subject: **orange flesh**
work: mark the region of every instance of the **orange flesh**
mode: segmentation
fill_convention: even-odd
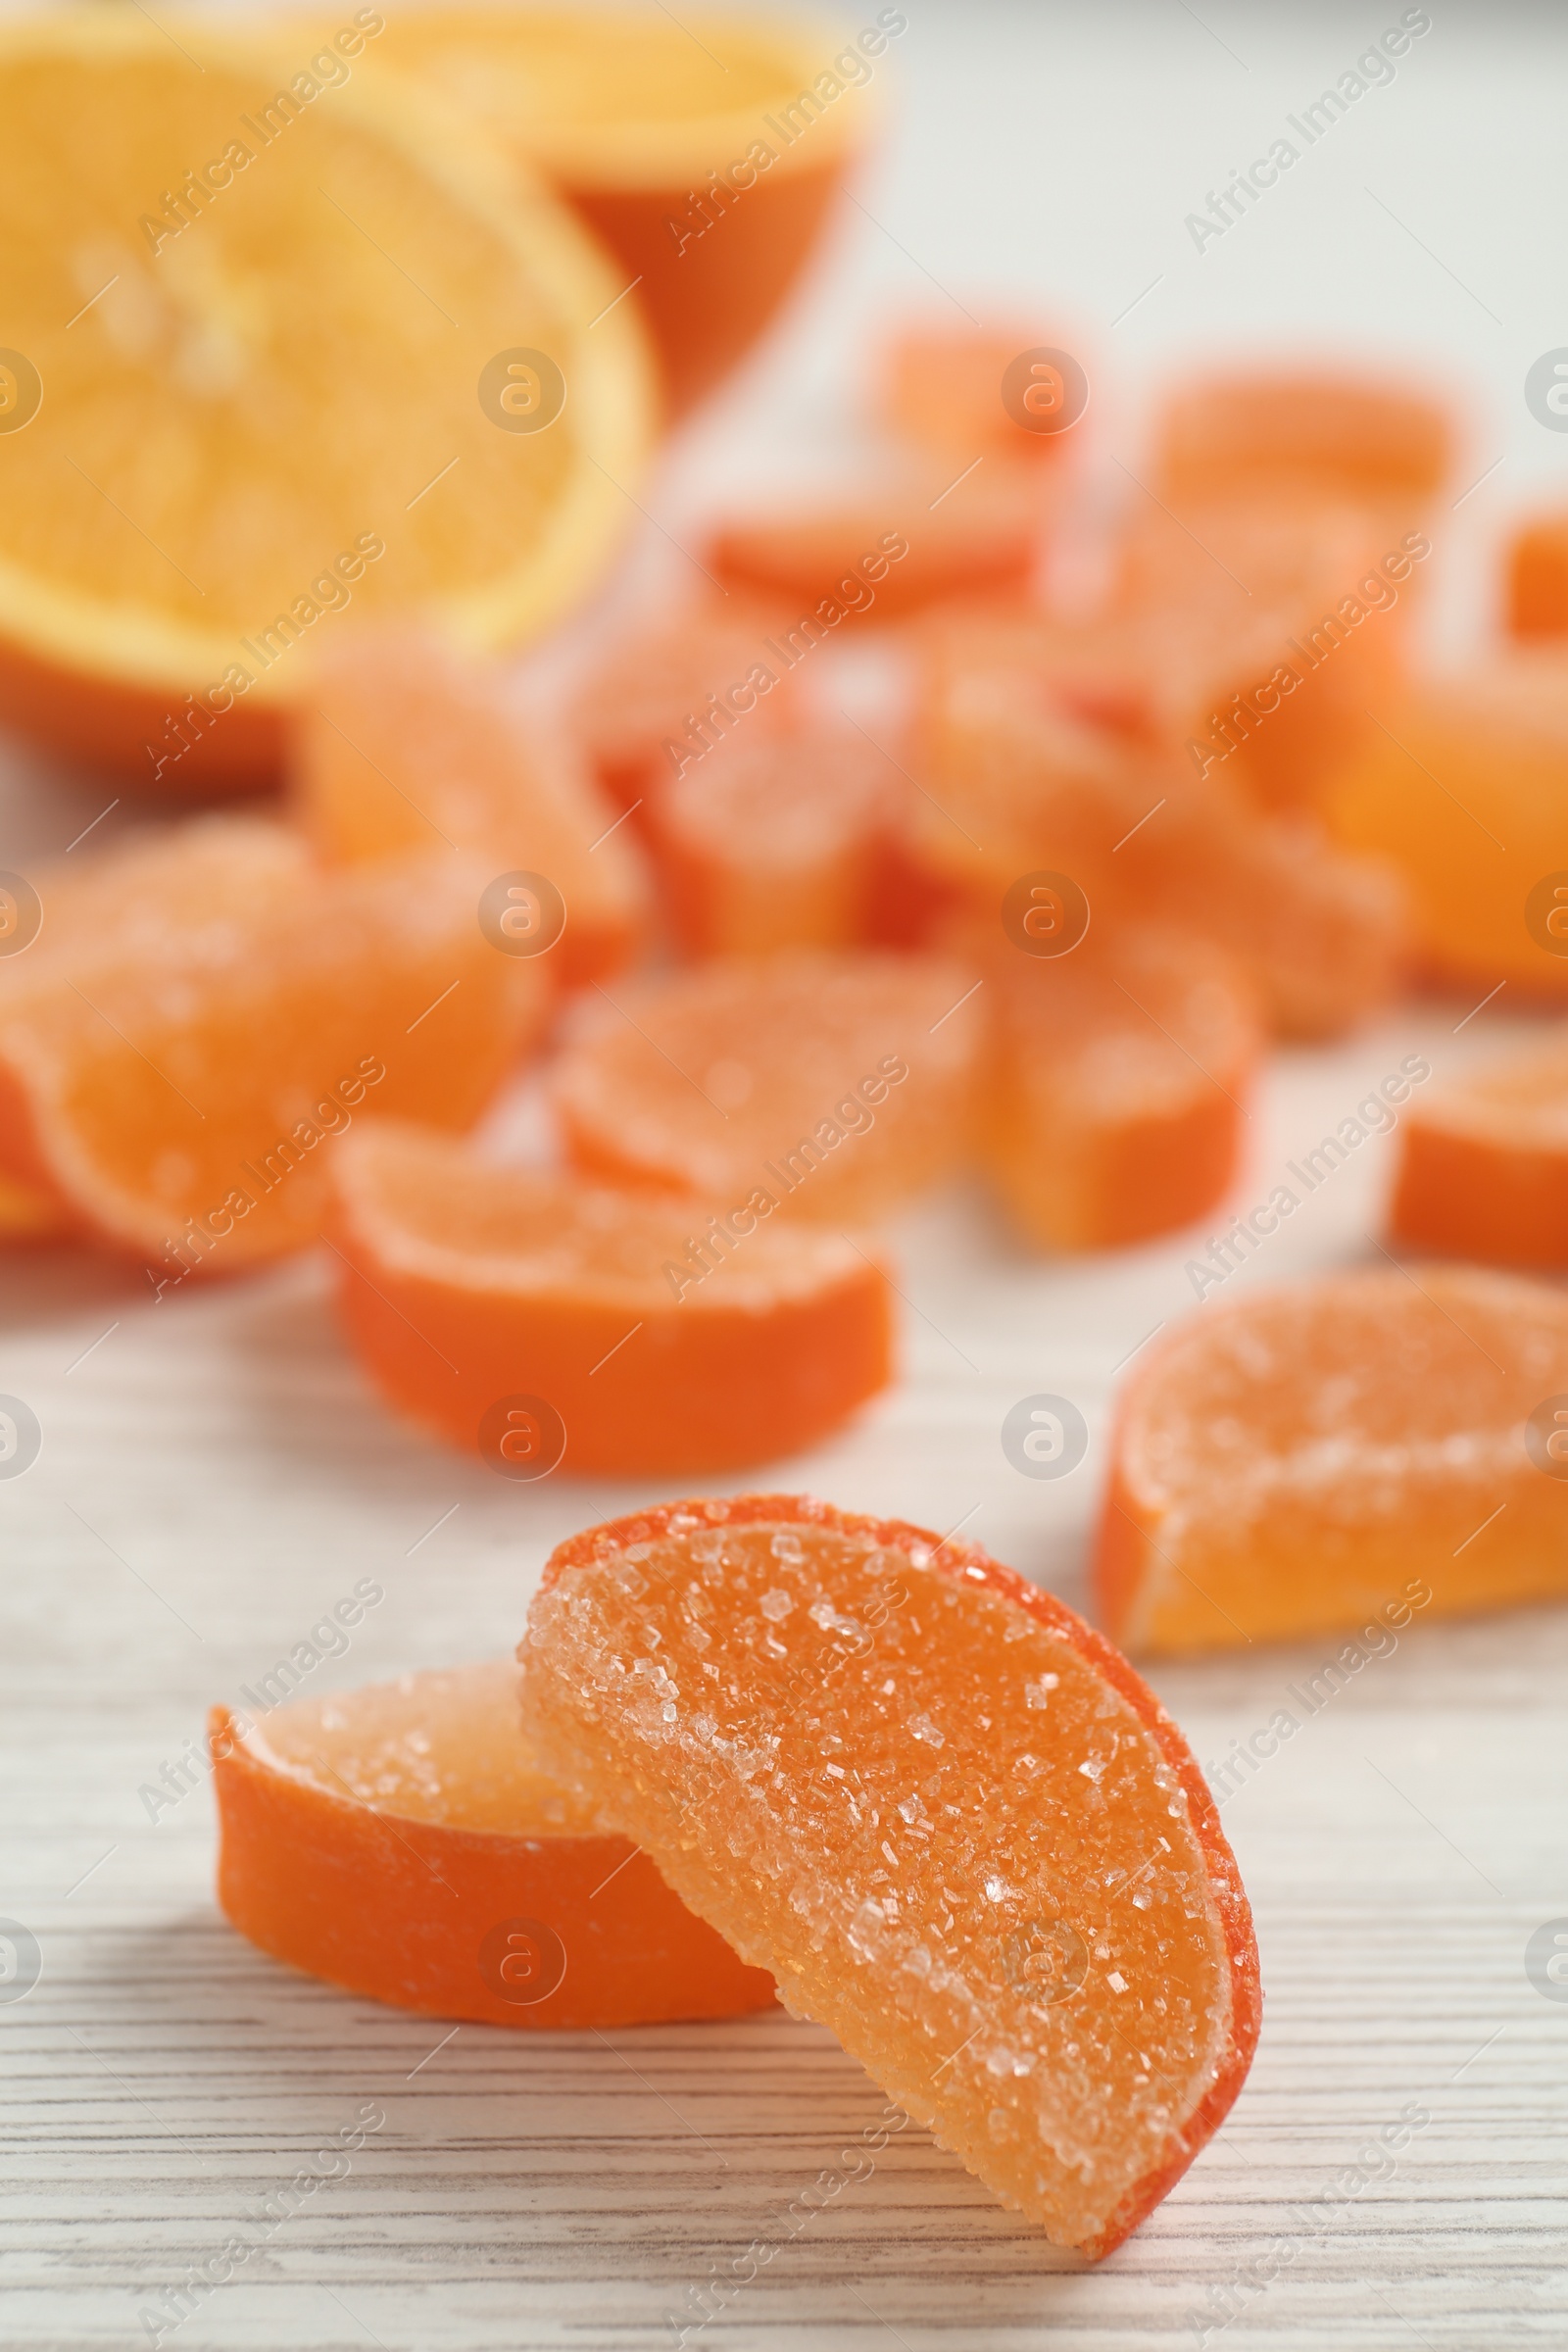
[[[1544,1042],[1449,1084],[1442,1093],[1413,1103],[1404,1123],[1399,1166],[1391,1212],[1392,1233],[1414,1247],[1508,1266],[1546,1267],[1568,1263],[1568,1031],[1558,1028]]]
[[[1303,484],[1343,494],[1415,502],[1411,522],[1447,478],[1453,459],[1453,425],[1447,411],[1399,386],[1350,378],[1273,372],[1216,377],[1193,384],[1167,404],[1159,438],[1158,471],[1164,495],[1183,499],[1235,492],[1241,485]]]
[[[625,961],[642,922],[646,893],[633,843],[612,827],[616,814],[591,778],[575,772],[562,747],[544,743],[505,697],[500,669],[461,662],[427,636],[409,630],[346,641],[334,660],[319,664],[294,723],[293,795],[297,818],[324,860],[357,865],[392,856],[456,849],[486,856],[495,874],[521,871],[544,875],[565,901],[565,930],[548,957],[567,985],[596,977]]]
[[[1394,1269],[1343,1274],[1200,1309],[1141,1360],[1124,1394],[1096,1568],[1099,1612],[1115,1640],[1148,1654],[1201,1650],[1366,1624],[1370,1616],[1401,1601],[1446,1614],[1568,1592],[1568,1484],[1539,1471],[1525,1448],[1525,1417],[1568,1387],[1568,1298],[1544,1286],[1464,1269],[1426,1268],[1415,1279]]]
[[[766,955],[795,946],[846,948],[865,937],[878,850],[888,829],[901,778],[887,758],[863,737],[822,732],[736,737],[688,768],[662,793],[653,826],[672,916],[683,945],[693,955]]]
[[[298,695],[306,653],[355,612],[435,612],[471,645],[509,645],[543,628],[592,584],[626,525],[628,491],[651,438],[652,360],[634,301],[610,310],[626,281],[562,202],[416,91],[377,73],[379,39],[340,26],[330,105],[308,104],[322,77],[287,79],[328,29],[280,26],[259,53],[192,21],[189,47],[143,19],[63,11],[32,23],[9,20],[0,49],[0,126],[19,171],[8,330],[49,386],[0,508],[0,702],[10,718],[166,792],[257,783],[280,749],[279,707]],[[553,353],[573,394],[552,429],[523,439],[496,429],[474,389],[492,356],[524,345]],[[270,171],[232,170],[236,146],[245,164],[267,147]],[[215,181],[189,172],[227,150]]]
[[[1518,531],[1509,550],[1507,615],[1509,631],[1518,639],[1559,639],[1568,634],[1568,515],[1545,515]]]
[[[916,857],[989,913],[1017,877],[1035,870],[1063,871],[1079,884],[1099,916],[1178,924],[1201,933],[1250,969],[1276,1035],[1309,1038],[1340,1034],[1389,998],[1398,977],[1404,942],[1404,899],[1397,877],[1381,859],[1344,856],[1307,819],[1268,816],[1219,782],[1165,763],[1136,743],[1071,709],[1053,680],[1006,646],[991,664],[960,640],[951,671],[933,676],[924,714],[919,774],[928,794],[913,802],[911,843]]]
[[[551,1559],[519,1652],[535,1735],[553,1767],[656,1857],[671,1884],[750,1959],[773,1970],[787,2007],[824,2022],[899,2102],[1054,2239],[1099,2255],[1117,2243],[1176,2179],[1234,2099],[1255,2041],[1258,1994],[1250,1915],[1206,1792],[1180,1736],[1122,1659],[1060,1604],[969,1546],[794,1496],[675,1505],[577,1537]]]
[[[488,1409],[509,1396],[544,1397],[564,1422],[566,1473],[652,1474],[740,1464],[786,1455],[825,1437],[891,1378],[888,1284],[864,1251],[841,1236],[760,1218],[741,1200],[720,1206],[716,1236],[710,1202],[586,1186],[580,1178],[485,1165],[448,1139],[417,1129],[373,1125],[349,1138],[336,1159],[342,1315],[368,1368],[395,1403],[471,1453]]]
[[[263,864],[254,906],[229,907],[176,941],[126,946],[113,960],[86,961],[79,984],[68,951],[57,977],[0,1022],[0,1131],[10,1173],[54,1191],[106,1240],[162,1261],[169,1278],[231,1270],[314,1240],[325,1205],[327,1146],[367,1104],[462,1126],[475,1117],[545,1012],[549,990],[537,964],[503,956],[480,934],[474,911],[488,872],[451,859],[407,861],[338,877],[304,874],[283,890]]]
[[[1550,952],[1526,920],[1530,896],[1542,879],[1568,869],[1563,778],[1568,766],[1568,669],[1558,653],[1519,651],[1466,676],[1428,682],[1405,702],[1385,711],[1362,760],[1337,783],[1326,806],[1331,825],[1346,846],[1381,853],[1403,871],[1411,888],[1418,947],[1433,972],[1481,996],[1502,981],[1544,1000],[1568,997],[1568,954]]]
[[[406,1676],[396,1682],[274,1706],[248,1732],[222,1708],[213,1710],[212,1735],[220,1826],[219,1899],[233,1925],[272,1955],[360,1994],[429,2013],[522,2028],[609,2025],[731,2014],[771,2004],[772,1980],[743,1965],[714,1933],[684,1910],[644,1854],[600,1828],[591,1807],[541,1770],[520,1725],[515,1666],[500,1661]],[[520,1930],[503,1978],[509,1922]],[[564,1976],[545,1989],[564,1957]]]
[[[1190,1223],[1222,1200],[1236,1167],[1244,1106],[1252,1083],[1261,1044],[1252,994],[1241,969],[1199,938],[1175,933],[1091,934],[1065,956],[1037,960],[1013,950],[991,964],[993,1040],[987,1155],[994,1180],[1021,1235],[1041,1249],[1081,1250],[1121,1246]]]
[[[760,963],[722,962],[625,992],[563,1056],[555,1077],[556,1100],[570,1149],[580,1165],[619,1180],[662,1185],[739,1204],[762,1188],[787,1213],[838,1224],[872,1223],[953,1172],[971,1148],[971,1086],[981,1034],[975,972],[944,957],[798,953]]]

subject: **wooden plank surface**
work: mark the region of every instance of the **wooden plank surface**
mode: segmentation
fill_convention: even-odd
[[[1568,1908],[1568,1618],[1544,1610],[1462,1626],[1413,1625],[1256,1773],[1223,1809],[1258,1914],[1267,2025],[1252,2079],[1218,2140],[1132,2243],[1096,2274],[1054,2252],[912,2127],[798,2230],[780,2217],[883,2102],[825,2034],[776,2015],[718,2026],[536,2036],[394,2015],[292,1976],[235,1937],[212,1905],[213,1811],[205,1783],[151,1820],[139,1792],[199,1737],[205,1705],[267,1670],[363,1575],[386,1589],[321,1684],[503,1650],[515,1640],[537,1566],[557,1536],[656,1491],[566,1483],[520,1490],[425,1446],[370,1403],[334,1332],[319,1264],[164,1303],[76,1259],[40,1257],[9,1282],[1,1386],[34,1404],[46,1437],[34,1470],[0,1487],[6,1814],[2,1907],[39,1939],[42,1979],[0,2010],[6,2111],[0,2266],[5,2340],[27,2350],[146,2340],[138,2317],[239,2230],[256,2248],[169,2339],[192,2346],[529,2347],[800,2344],[1197,2344],[1229,2307],[1228,2344],[1473,2347],[1568,2336],[1562,2212],[1568,2180],[1567,2013],[1526,1981],[1526,1938]],[[1078,1599],[1112,1367],[1157,1320],[1190,1304],[1178,1245],[1085,1268],[1021,1265],[976,1202],[952,1200],[903,1231],[908,1380],[857,1433],[768,1476],[969,1533]],[[1422,1005],[1348,1049],[1287,1057],[1270,1081],[1251,1168],[1274,1166],[1408,1050],[1441,1054],[1450,1015]],[[1206,1760],[1268,1720],[1338,1646],[1324,1642],[1157,1672],[1155,1681]],[[1373,1145],[1310,1204],[1259,1279],[1362,1251],[1385,1168]],[[998,1441],[1007,1405],[1038,1389],[1079,1399],[1093,1431],[1087,1462],[1059,1487],[1019,1479]],[[343,2173],[276,2230],[248,2216],[368,2106],[384,2117]],[[1346,2169],[1411,2106],[1429,2119],[1364,2181]],[[1241,2283],[1261,2254],[1279,2277]]]

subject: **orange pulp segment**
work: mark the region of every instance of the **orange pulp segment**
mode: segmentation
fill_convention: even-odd
[[[567,209],[427,93],[367,71],[381,37],[374,10],[319,38],[313,72],[303,38],[276,28],[270,50],[190,24],[177,42],[138,13],[67,12],[9,22],[0,44],[0,139],[18,166],[17,254],[5,334],[44,389],[35,416],[0,440],[0,702],[13,722],[164,789],[253,782],[274,773],[305,656],[345,611],[426,610],[464,645],[493,648],[536,633],[590,585],[621,534],[649,438],[652,361],[633,306],[609,307],[623,284]],[[558,415],[534,430],[520,390],[541,416],[564,386]]]
[[[1178,1731],[1122,1657],[1057,1601],[969,1544],[793,1495],[677,1503],[594,1529],[559,1547],[548,1563],[519,1652],[531,1726],[549,1766],[649,1852],[689,1905],[776,1980],[786,2007],[826,2024],[902,2107],[1056,2242],[1108,2253],[1178,2179],[1234,2101],[1256,2042],[1259,2002],[1255,1949],[1246,1898],[1204,1784]]]
[[[988,1170],[1019,1233],[1038,1249],[1076,1250],[1125,1246],[1192,1223],[1223,1198],[1237,1167],[1245,1106],[1260,1056],[1261,1035],[1252,988],[1236,962],[1196,935],[1156,930],[1098,934],[1092,929],[1076,950],[1041,959],[1004,945],[988,962],[992,1041],[986,1125]]]
[[[1544,1268],[1568,1264],[1568,1029],[1555,1025],[1548,1037],[1520,1051],[1501,1055],[1411,1103],[1402,1126],[1401,1153],[1391,1210],[1392,1234],[1414,1248],[1505,1266]]]
[[[788,1455],[825,1438],[891,1378],[889,1288],[879,1268],[851,1241],[793,1223],[772,1224],[759,1193],[723,1205],[584,1184],[580,1178],[481,1163],[462,1145],[428,1131],[375,1122],[346,1141],[334,1163],[343,1319],[367,1369],[398,1407],[506,1474],[563,1446],[567,1474],[647,1475],[721,1468]],[[508,1438],[508,1406],[521,1398],[529,1433],[550,1421],[531,1455]]]
[[[891,760],[864,735],[821,727],[735,736],[670,782],[656,804],[651,828],[672,919],[681,945],[693,956],[762,956],[792,947],[849,948],[865,939],[872,920],[871,906],[902,780]]]
[[[523,873],[542,879],[560,896],[547,929],[565,919],[559,941],[544,951],[566,985],[589,981],[625,961],[645,918],[647,891],[636,850],[594,781],[577,768],[562,744],[545,740],[508,701],[500,668],[463,661],[429,635],[410,630],[344,640],[334,656],[318,666],[293,730],[293,809],[306,834],[328,863],[356,864],[413,851],[461,850],[492,858],[495,874]]]
[[[1568,764],[1568,667],[1555,650],[1519,650],[1471,673],[1428,681],[1386,712],[1357,762],[1337,782],[1325,808],[1337,837],[1351,849],[1376,852],[1402,869],[1412,894],[1417,946],[1432,973],[1482,996],[1501,983],[1544,999],[1568,997],[1568,840],[1563,821],[1565,768]]]
[[[171,1283],[198,1270],[224,1272],[307,1244],[318,1233],[327,1192],[324,1144],[349,1126],[365,1102],[459,1127],[471,1123],[545,1016],[550,995],[538,964],[501,955],[480,933],[475,911],[488,872],[448,858],[395,862],[337,876],[308,874],[283,897],[259,888],[256,902],[149,949],[85,965],[79,984],[68,968],[0,1022],[0,1146],[10,1172],[58,1195],[99,1237],[156,1262]]]
[[[762,961],[717,961],[624,992],[596,1011],[556,1066],[553,1092],[569,1150],[581,1167],[615,1180],[671,1187],[737,1207],[762,1192],[786,1212],[835,1224],[867,1225],[949,1176],[972,1150],[972,1093],[981,1032],[974,972],[945,957],[798,951]]]
[[[594,2027],[727,2015],[770,2005],[775,1988],[683,1907],[644,1853],[599,1827],[590,1808],[543,1773],[522,1732],[515,1666],[500,1661],[408,1675],[395,1682],[270,1706],[257,1720],[217,1706],[209,1724],[220,1826],[218,1899],[233,1926],[272,1956],[360,1995],[426,2013],[518,2028]]]
[[[1111,1636],[1139,1653],[1180,1653],[1356,1627],[1395,1604],[1456,1612],[1552,1596],[1568,1592],[1568,1484],[1545,1452],[1558,1404],[1568,1427],[1568,1298],[1546,1286],[1462,1268],[1423,1267],[1418,1279],[1394,1268],[1344,1273],[1202,1307],[1146,1352],[1123,1392],[1096,1564],[1098,1609]],[[1544,1437],[1534,1438],[1529,1417],[1545,1412]]]

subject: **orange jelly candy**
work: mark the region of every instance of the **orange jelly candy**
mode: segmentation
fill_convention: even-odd
[[[24,1185],[0,1174],[0,1243],[8,1244],[50,1240],[69,1234],[73,1229],[73,1221],[63,1205],[41,1190]]]
[[[572,708],[571,728],[615,814],[647,809],[673,777],[738,729],[748,739],[784,720],[794,698],[785,688],[791,663],[767,643],[779,619],[776,610],[735,599],[700,606],[627,637],[614,646],[580,690]]]
[[[1084,893],[1097,917],[1168,923],[1199,932],[1237,957],[1251,974],[1275,1034],[1295,1038],[1328,1038],[1350,1027],[1393,995],[1405,948],[1404,898],[1397,876],[1383,859],[1346,856],[1309,819],[1268,815],[1220,782],[1170,765],[1123,731],[1090,719],[1063,695],[1055,678],[1004,644],[989,664],[968,647],[929,678],[916,773],[925,790],[910,802],[909,847],[916,859],[987,913],[1002,907],[1011,888],[1033,872],[1065,874]]]
[[[1391,1210],[1392,1234],[1415,1248],[1516,1268],[1568,1265],[1568,1029],[1556,1026],[1546,1040],[1477,1068],[1411,1102],[1402,1122],[1400,1157]]]
[[[873,503],[857,500],[807,512],[738,517],[717,529],[709,545],[707,561],[719,577],[791,604],[793,640],[826,638],[857,613],[895,618],[942,597],[1022,583],[1035,565],[1041,519],[1011,480],[984,484],[978,477],[949,485],[922,477]]]
[[[335,1161],[343,1318],[366,1366],[394,1403],[507,1476],[545,1476],[562,1458],[568,1473],[657,1474],[747,1464],[798,1451],[830,1434],[891,1378],[889,1290],[881,1269],[848,1239],[760,1215],[756,1197],[715,1213],[710,1202],[586,1185],[581,1178],[482,1163],[462,1145],[430,1132],[378,1121],[346,1140]]]
[[[1113,1638],[1140,1653],[1180,1653],[1362,1626],[1398,1608],[1452,1613],[1568,1593],[1568,1297],[1545,1286],[1462,1268],[1426,1267],[1418,1279],[1395,1268],[1338,1274],[1203,1307],[1145,1352],[1123,1392],[1095,1569],[1099,1613]]]
[[[432,637],[402,631],[348,640],[335,657],[319,665],[294,723],[291,796],[303,831],[328,863],[359,864],[415,852],[435,855],[444,847],[489,857],[493,872],[542,877],[560,897],[550,913],[565,927],[546,951],[567,985],[590,979],[624,963],[645,919],[647,891],[636,849],[594,779],[575,768],[563,744],[544,742],[507,699],[501,666],[462,662]],[[543,919],[531,901],[517,901],[523,915],[503,907],[502,920]]]
[[[165,952],[171,939],[270,904],[285,905],[312,869],[305,846],[293,832],[272,822],[223,815],[134,834],[116,847],[48,862],[28,876],[0,881],[0,1031],[26,1006],[71,982],[91,992],[90,968]],[[6,1168],[28,1153],[14,1122],[9,1138],[0,1126],[0,1241],[27,1241],[71,1233],[79,1221],[58,1191],[40,1178],[27,1182]]]
[[[311,1242],[318,1233],[327,1191],[322,1144],[351,1124],[365,1103],[462,1127],[474,1119],[545,1016],[550,991],[537,962],[501,955],[481,933],[475,912],[489,871],[446,857],[325,876],[273,852],[254,825],[229,835],[204,914],[175,929],[158,909],[96,951],[61,948],[16,1005],[0,1004],[0,1157],[7,1175],[59,1200],[101,1239],[164,1264],[171,1282],[200,1271],[226,1272]]]
[[[1014,464],[1036,465],[1059,459],[1069,447],[1070,430],[1033,430],[1004,399],[1009,369],[1019,369],[1021,395],[1033,392],[1035,408],[1048,416],[1050,392],[1060,398],[1061,383],[1052,384],[1044,369],[1032,382],[1025,362],[1031,352],[1054,348],[1039,330],[915,325],[892,338],[883,356],[880,405],[887,424],[909,439],[965,465],[980,456]]]
[[[1510,632],[1518,639],[1560,639],[1568,635],[1568,514],[1544,514],[1518,528],[1508,553],[1507,616]]]
[[[1412,524],[1448,477],[1453,462],[1454,429],[1448,411],[1409,388],[1369,379],[1275,370],[1218,375],[1191,384],[1168,401],[1158,432],[1157,472],[1163,495],[1181,501],[1296,484],[1406,508]]]
[[[757,962],[715,961],[670,979],[650,981],[599,1009],[556,1066],[554,1096],[568,1147],[580,1166],[604,1176],[701,1194],[733,1209],[764,1196],[778,1208],[823,1222],[869,1225],[952,1174],[970,1152],[972,1095],[981,1037],[976,973],[946,957],[797,952]]]
[[[1481,996],[1506,981],[1512,989],[1551,1000],[1568,996],[1568,829],[1564,816],[1568,752],[1568,665],[1556,650],[1518,650],[1476,672],[1429,682],[1384,713],[1362,759],[1338,781],[1326,805],[1330,823],[1347,847],[1382,854],[1404,872],[1412,894],[1417,944],[1433,973]]]
[[[1047,959],[1004,950],[988,963],[988,995],[993,1036],[986,1127],[988,1166],[1018,1231],[1038,1248],[1070,1250],[1125,1246],[1193,1222],[1222,1199],[1236,1170],[1244,1112],[1261,1052],[1260,1026],[1252,989],[1235,961],[1195,935],[1153,929],[1102,939],[1093,932],[1071,953]]]
[[[355,1993],[428,2014],[517,2028],[602,2027],[730,2015],[772,2005],[772,1979],[741,1962],[716,1933],[687,1911],[644,1853],[600,1827],[590,1807],[546,1775],[522,1733],[515,1666],[503,1660],[406,1676],[396,1682],[271,1706],[254,1723],[215,1707],[209,1725],[220,1830],[218,1899],[233,1926],[271,1956]]]
[[[752,1962],[772,1971],[787,2008],[829,2026],[882,2086],[996,2192],[1061,2243],[1101,2256],[1118,2244],[1179,2178],[1230,2108],[1251,2060],[1260,2011],[1250,1913],[1207,1789],[1177,1728],[1121,1656],[1059,1602],[970,1544],[793,1495],[672,1504],[592,1530],[558,1548],[547,1565],[519,1651],[530,1723],[549,1767],[655,1859],[674,1889]]]
[[[735,738],[685,769],[658,801],[651,830],[677,937],[691,956],[766,955],[791,947],[852,948],[867,936],[902,777],[887,756],[861,734],[803,729]]]
[[[1422,532],[1370,509],[1325,498],[1276,493],[1264,498],[1214,500],[1177,514],[1143,509],[1123,544],[1115,601],[1100,626],[1101,641],[1115,645],[1143,702],[1147,728],[1200,775],[1213,774],[1269,808],[1308,808],[1377,727],[1372,713],[1404,684],[1409,621],[1424,587],[1431,543]]]

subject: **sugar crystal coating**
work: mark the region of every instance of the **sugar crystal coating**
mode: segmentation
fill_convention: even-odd
[[[594,1011],[558,1065],[554,1091],[568,1142],[578,1163],[624,1180],[696,1190],[732,1202],[763,1192],[780,1209],[825,1222],[872,1222],[954,1170],[969,1142],[971,1092],[981,1025],[976,974],[962,962],[939,956],[796,951],[760,962],[723,961],[625,990]]]
[[[1125,1390],[1096,1566],[1101,1618],[1120,1641],[1149,1651],[1219,1647],[1334,1627],[1355,1630],[1390,1603],[1450,1611],[1560,1593],[1568,1582],[1568,1481],[1544,1474],[1531,1452],[1531,1419],[1568,1392],[1568,1302],[1556,1288],[1463,1267],[1423,1268],[1418,1281],[1399,1268],[1378,1267],[1253,1291],[1232,1302],[1212,1299],[1149,1349]]]
[[[772,1969],[787,2006],[828,2024],[884,2086],[999,2192],[1064,2242],[1102,2252],[1157,2198],[1235,2093],[1247,2002],[1229,1857],[1195,1820],[1179,1739],[1135,1679],[1063,1609],[971,1548],[776,1497],[755,1504],[696,1504],[598,1532],[558,1553],[534,1605],[521,1654],[529,1718],[549,1766],[655,1857],[667,1881],[749,1959]]]

